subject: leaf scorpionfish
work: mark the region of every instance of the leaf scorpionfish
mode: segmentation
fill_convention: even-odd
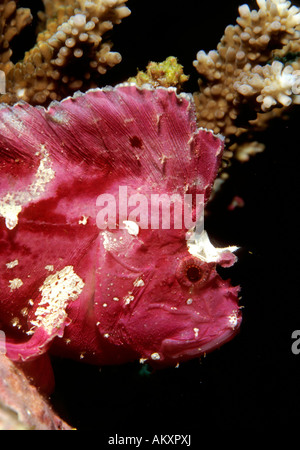
[[[186,93],[178,95],[174,89],[142,87],[125,84],[113,88],[93,89],[84,94],[78,93],[60,102],[52,102],[47,109],[20,102],[13,106],[1,105],[0,112],[0,329],[5,332],[7,356],[13,361],[25,363],[55,354],[96,364],[117,364],[138,359],[160,366],[171,366],[215,349],[232,338],[238,331],[242,319],[238,301],[239,287],[220,277],[216,269],[217,265],[228,267],[235,262],[234,247],[214,248],[204,230],[191,242],[187,237],[191,231],[184,226],[165,229],[142,225],[130,217],[121,217],[119,193],[122,186],[131,199],[149,199],[151,195],[198,194],[208,201],[220,162],[223,148],[223,138],[197,126],[193,103]],[[116,200],[115,226],[100,228],[99,223],[101,193]],[[139,200],[139,213],[147,217],[148,207]]]

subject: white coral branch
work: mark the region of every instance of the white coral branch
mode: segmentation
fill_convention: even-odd
[[[248,112],[252,107],[259,112],[266,112],[277,106],[288,106],[292,104],[300,104],[299,79],[299,60],[285,66],[279,61],[268,63],[276,58],[283,58],[289,54],[295,54],[299,53],[300,31],[300,9],[286,0],[257,0],[258,10],[252,9],[246,4],[239,6],[239,16],[236,21],[236,25],[229,25],[215,50],[207,53],[202,50],[197,53],[197,58],[193,63],[196,69],[201,76],[199,80],[199,92],[194,94],[197,112],[197,118],[200,126],[213,129],[214,133],[223,133],[226,137],[233,135],[237,136],[246,130],[237,125],[236,119],[244,113],[244,124],[246,121]],[[249,108],[243,108],[247,102]]]
[[[294,70],[291,65],[284,66],[284,64],[278,61],[273,61],[272,65],[256,66],[248,73],[243,72],[240,80],[234,83],[235,89],[244,97],[256,96],[256,101],[261,104],[261,110],[265,112],[276,105],[288,106],[299,101],[300,87],[300,70]]]

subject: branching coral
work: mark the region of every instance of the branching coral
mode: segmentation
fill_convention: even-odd
[[[44,0],[45,13],[39,14],[44,23],[45,29],[38,34],[36,46],[26,53],[24,59],[6,70],[7,78],[7,94],[1,97],[1,101],[13,103],[21,99],[34,104],[45,104],[54,99],[59,100],[79,89],[85,90],[95,86],[100,75],[105,73],[108,67],[112,67],[121,61],[121,54],[111,51],[112,43],[103,40],[103,35],[116,24],[129,15],[130,11],[125,5],[126,0],[74,0],[70,2]]]
[[[272,65],[261,66],[259,65],[253,68],[252,74],[243,73],[238,81],[234,83],[234,87],[242,96],[249,97],[255,96],[257,102],[261,104],[261,109],[264,113],[277,104],[288,106],[292,103],[299,103],[300,101],[300,88],[300,70],[294,70],[291,65],[284,66],[280,61],[273,61]]]
[[[13,38],[27,25],[31,22],[32,17],[29,8],[17,8],[16,1],[6,0],[2,0],[0,3],[0,68],[4,73],[8,73],[13,66],[13,64],[10,59],[12,54],[10,47],[10,43]]]
[[[245,131],[248,125],[248,120],[257,118],[256,114],[269,111],[276,106],[288,106],[293,103],[299,103],[300,85],[300,64],[298,58],[291,64],[274,60],[294,52],[295,57],[300,49],[300,12],[298,7],[291,6],[291,2],[282,0],[257,0],[258,10],[250,11],[248,5],[242,5],[239,9],[239,15],[236,26],[230,25],[225,29],[225,33],[217,47],[217,51],[211,51],[207,54],[203,51],[199,51],[194,65],[202,77],[199,83],[200,91],[194,95],[197,107],[198,121],[200,125],[222,133],[227,137],[228,142],[233,135],[238,136]],[[260,122],[255,122],[258,127]]]
[[[250,142],[254,138],[247,133],[249,129],[257,131],[265,129],[270,119],[283,113],[290,105],[300,103],[300,9],[286,0],[257,0],[258,9],[250,11],[248,5],[240,6],[236,25],[228,26],[216,50],[207,53],[199,51],[194,65],[201,77],[199,81],[199,92],[194,94],[199,125],[225,135],[228,144],[223,158],[229,160],[233,155],[242,160],[262,149],[262,144]],[[36,45],[25,53],[24,59],[14,64],[11,60],[10,41],[32,20],[29,9],[16,8],[16,1],[2,0],[0,7],[1,16],[0,27],[0,68],[6,75],[6,94],[0,96],[0,101],[12,104],[21,99],[34,105],[39,104],[47,105],[51,100],[59,100],[79,89],[84,91],[101,83],[101,74],[121,61],[121,54],[112,51],[112,43],[105,39],[105,33],[131,13],[125,5],[126,0],[43,0],[45,10],[39,13],[39,23]],[[157,86],[175,86],[179,91],[188,77],[183,73],[183,68],[173,56],[160,63],[150,62],[145,72],[140,71],[135,78],[129,79],[140,85],[147,83]]]

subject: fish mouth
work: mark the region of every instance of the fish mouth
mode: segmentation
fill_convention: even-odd
[[[162,353],[166,359],[179,360],[190,359],[212,351],[218,348],[232,339],[239,331],[242,320],[241,314],[236,315],[236,323],[232,326],[227,328],[220,333],[205,339],[200,337],[197,340],[196,336],[198,328],[194,328],[195,335],[194,339],[170,338],[164,340],[162,344]]]

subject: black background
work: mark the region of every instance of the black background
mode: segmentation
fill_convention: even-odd
[[[96,367],[54,358],[53,363],[56,378],[56,390],[52,397],[54,407],[62,417],[78,430],[97,430],[99,442],[105,442],[107,436],[117,433],[124,436],[142,435],[149,438],[158,433],[184,434],[191,433],[194,443],[210,431],[222,430],[227,432],[228,443],[237,430],[273,430],[273,434],[280,430],[292,431],[297,423],[298,406],[300,399],[300,355],[294,355],[291,350],[293,330],[300,329],[299,256],[299,147],[299,110],[295,109],[289,121],[278,120],[260,137],[267,149],[246,164],[233,163],[229,178],[218,197],[206,222],[206,228],[214,242],[220,245],[240,245],[238,264],[223,273],[241,286],[243,321],[240,332],[233,340],[204,358],[181,364],[177,369],[166,369],[149,374],[141,373],[139,362],[116,367]],[[189,92],[197,91],[197,75],[192,63],[199,49],[209,50],[216,48],[226,26],[235,22],[238,6],[242,1],[205,1],[129,0],[127,4],[133,13],[112,31],[114,50],[122,53],[123,61],[103,78],[103,84],[114,84],[125,80],[136,73],[137,68],[144,70],[149,60],[160,61],[171,55],[177,56],[190,78],[184,89]],[[227,207],[235,194],[241,196],[245,202],[245,207],[229,211]],[[30,30],[27,35],[27,43],[31,39]]]

